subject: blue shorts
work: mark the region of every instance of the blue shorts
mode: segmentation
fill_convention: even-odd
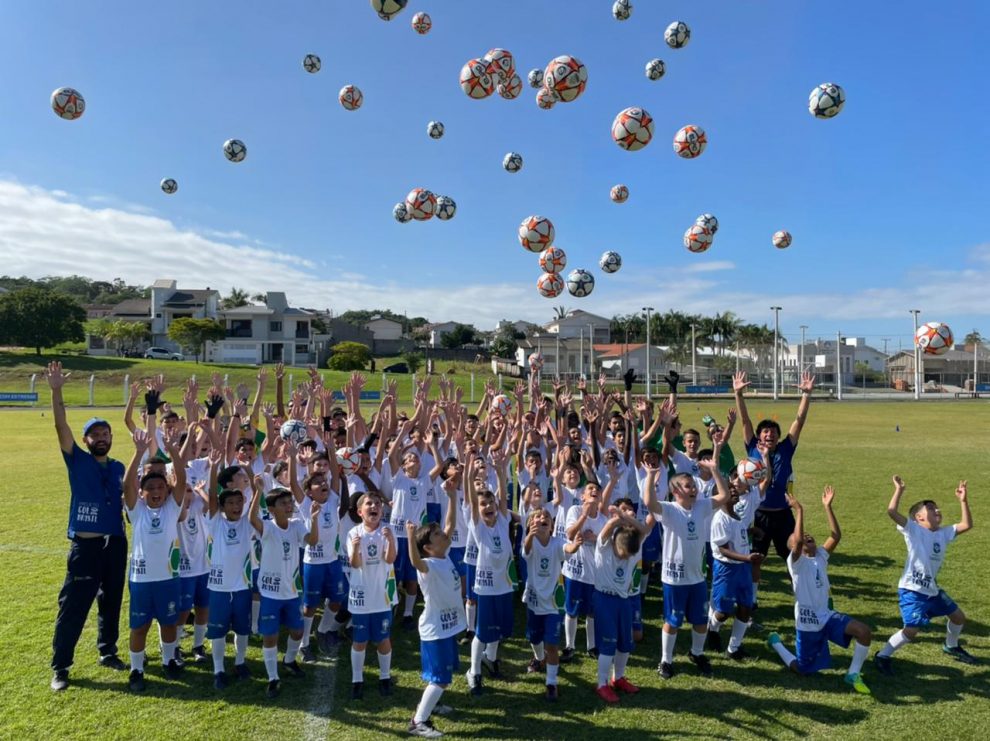
[[[632,632],[633,609],[629,599],[617,595],[594,591],[594,626],[595,642],[600,655],[613,656],[618,652],[631,653],[634,647]]]
[[[706,584],[702,581],[692,585],[675,585],[663,584],[663,609],[664,619],[667,624],[676,629],[680,628],[686,623],[690,625],[708,625],[708,604]]]
[[[632,607],[632,626],[634,631],[639,632],[643,632],[642,606],[643,594],[637,594],[635,595],[631,595],[627,598]]]
[[[483,643],[505,640],[511,637],[513,632],[514,614],[513,591],[498,595],[477,595],[477,621],[475,629],[477,638]]]
[[[171,626],[176,624],[178,619],[180,596],[180,579],[175,578],[152,582],[129,582],[130,597],[129,620],[129,628],[134,629],[142,627],[154,619],[162,626]]]
[[[477,595],[474,589],[474,584],[476,573],[476,565],[464,563],[465,571],[466,593],[467,599],[471,601],[477,601]],[[474,626],[469,626],[469,629],[473,629]]]
[[[393,566],[397,583],[408,581],[417,582],[417,570],[409,559],[408,544],[408,538],[396,536],[397,556]]]
[[[466,549],[462,547],[451,547],[448,551],[448,555],[458,572],[463,582],[466,577],[466,565],[464,562],[464,557]]]
[[[251,589],[252,593],[256,595],[260,594],[258,586],[258,582],[260,570],[260,568],[252,568],[252,574]]]
[[[527,640],[532,644],[543,643],[550,646],[558,646],[560,641],[563,618],[560,612],[555,612],[551,614],[539,615],[534,613],[531,609],[527,609],[527,619],[526,632]]]
[[[595,592],[594,585],[585,583],[565,577],[564,581],[565,589],[565,612],[569,617],[593,616],[593,596]]]
[[[179,612],[186,612],[190,610],[194,607],[198,609],[205,608],[209,605],[208,582],[209,574],[201,574],[203,575],[188,577],[180,577],[180,589]]]
[[[277,635],[281,626],[285,626],[290,631],[303,629],[303,619],[301,611],[302,596],[286,599],[275,599],[262,594],[261,599],[259,618],[259,633],[263,636]]]
[[[832,642],[844,648],[849,646],[852,637],[845,633],[846,626],[852,621],[851,617],[842,613],[834,612],[821,631],[797,631],[796,652],[798,671],[802,674],[810,674],[832,667],[828,643]]]
[[[661,525],[657,522],[651,531],[644,540],[642,546],[641,557],[644,562],[655,562],[660,560],[662,545]]]
[[[908,589],[898,589],[899,605],[903,621],[904,627],[923,627],[929,624],[931,618],[950,615],[958,609],[957,605],[942,589],[936,596],[930,596]]]
[[[452,636],[445,638],[426,641],[421,641],[421,677],[425,682],[440,685],[449,685],[452,681],[454,673],[459,671],[459,659],[457,637]]]
[[[752,565],[747,562],[740,562],[726,563],[715,559],[713,572],[711,604],[714,610],[727,615],[733,614],[735,606],[749,608],[753,607],[753,596]]]
[[[208,639],[224,638],[230,630],[239,635],[251,635],[251,610],[252,598],[250,588],[234,592],[209,591],[209,618],[206,635]]]
[[[335,604],[346,603],[347,597],[346,581],[339,560],[328,563],[315,564],[303,563],[303,605],[307,608],[314,608],[318,606],[326,599]]]
[[[426,503],[426,519],[424,524],[431,523],[436,523],[441,524],[441,507],[440,503]]]
[[[528,567],[525,559],[520,556],[515,557],[516,571],[518,577],[518,581],[522,588],[524,588],[528,578]]]
[[[353,633],[353,644],[372,642],[377,644],[390,638],[390,631],[393,617],[390,609],[382,612],[357,614],[352,613],[351,622]]]
[[[710,541],[705,542],[704,561],[706,576],[709,581],[713,580],[714,561],[715,561],[711,547]]]

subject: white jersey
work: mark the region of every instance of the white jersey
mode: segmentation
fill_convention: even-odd
[[[463,492],[458,488],[454,499],[456,520],[454,532],[452,532],[450,548],[465,548],[467,544],[467,524],[465,516]],[[450,505],[450,499],[444,489],[440,486],[433,487],[438,493],[440,512],[440,526],[445,528],[447,515]]]
[[[478,552],[474,588],[477,595],[501,595],[514,591],[512,548],[509,533],[509,517],[499,512],[496,516],[495,525],[490,527],[482,520],[469,522],[469,530],[473,533],[478,546]]]
[[[543,493],[545,501],[552,501],[553,497],[553,481],[544,471],[541,464],[536,477],[531,476],[528,470],[524,469],[519,470],[518,475],[519,490],[521,491],[533,481],[535,480]],[[521,496],[519,506],[522,507]]]
[[[554,524],[554,536],[567,540],[566,529],[567,531],[567,518],[571,507],[581,504],[580,489],[569,489],[561,484],[561,501],[557,509]]]
[[[351,567],[349,582],[348,610],[356,614],[370,614],[390,611],[396,588],[393,565],[385,561],[388,540],[382,526],[370,532],[361,523],[351,530],[347,539],[347,554],[352,558],[355,552],[360,552],[361,563],[360,567]],[[360,540],[356,545],[353,539],[356,532],[360,535]]]
[[[215,515],[210,518],[207,525],[210,539],[209,548],[210,568],[207,589],[218,592],[234,592],[250,589],[252,582],[252,558],[254,529],[246,515],[235,521],[228,521],[219,510]]]
[[[698,487],[698,499],[711,499],[716,492],[716,481],[713,477],[707,480],[698,477],[696,479],[696,483]]]
[[[532,539],[529,553],[523,555],[527,566],[527,580],[524,591],[523,600],[529,610],[538,615],[556,614],[563,608],[564,594],[561,569],[565,555],[563,539],[553,536],[544,547],[536,536]]]
[[[563,575],[568,578],[585,584],[595,584],[595,572],[594,541],[586,541],[573,553],[567,555],[563,568]],[[607,517],[600,512],[594,517],[587,517],[582,529],[592,531],[596,540],[607,521]],[[584,505],[573,505],[568,512],[566,520],[566,528],[570,529],[581,517]]]
[[[936,580],[937,575],[943,564],[947,547],[956,537],[955,525],[931,531],[923,527],[913,520],[909,520],[905,527],[897,526],[898,531],[902,533],[907,547],[907,556],[898,588],[911,590],[929,596],[937,596],[940,590]]]
[[[186,467],[186,482],[190,487],[195,488],[199,483],[203,482],[208,483],[210,472],[210,466],[208,458],[199,458],[189,461]],[[170,463],[169,468],[173,467]]]
[[[763,498],[760,491],[758,484],[752,484],[746,493],[740,496],[738,502],[734,507],[734,511],[744,523],[747,529],[753,526],[755,520],[756,512]]]
[[[710,534],[710,542],[713,557],[720,562],[728,564],[737,564],[742,562],[738,560],[729,558],[721,553],[720,547],[724,546],[729,550],[742,555],[749,555],[751,551],[748,535],[748,529],[745,522],[730,515],[720,508],[714,514],[711,521]]]
[[[447,638],[462,632],[466,627],[465,607],[461,592],[461,584],[459,571],[447,555],[442,558],[422,558],[428,569],[426,573],[417,570],[417,578],[425,603],[418,625],[421,640],[429,641]]]
[[[338,527],[338,535],[335,542],[337,550],[338,559],[341,563],[344,575],[350,578],[350,562],[347,547],[351,530],[362,523],[355,523],[348,514],[340,521]]]
[[[273,520],[263,520],[263,531],[261,537],[261,554],[259,566],[258,588],[261,595],[272,599],[285,600],[297,597],[302,590],[302,580],[299,562],[299,551],[309,530],[305,521],[297,517],[293,517],[288,520],[285,530],[281,528]]]
[[[653,501],[658,502],[664,501],[668,499],[669,487],[669,478],[667,466],[661,463],[661,467],[655,479],[655,487]],[[646,502],[645,496],[646,492],[645,488],[648,471],[645,467],[641,466],[636,468],[637,484],[640,495],[640,502]]]
[[[700,477],[700,467],[697,460],[689,457],[684,452],[675,449],[670,456],[670,461],[676,474],[689,474],[696,478]]]
[[[322,506],[317,516],[318,522],[318,541],[314,544],[305,544],[303,563],[318,564],[331,563],[338,560],[339,542],[339,495],[331,492],[327,500]],[[311,523],[312,501],[309,496],[304,496],[300,508],[301,515],[307,523]]]
[[[473,566],[477,566],[478,550],[478,544],[473,531],[470,527],[471,511],[470,500],[462,494],[459,498],[461,505],[461,515],[464,519],[466,530],[464,563]]]
[[[407,521],[420,525],[424,524],[426,519],[426,507],[429,495],[433,487],[433,483],[427,473],[415,479],[410,478],[405,473],[400,472],[392,478],[392,492],[390,526],[394,533],[402,533],[401,537],[405,537],[405,525]]]
[[[346,475],[349,496],[352,496],[357,493],[363,493],[368,491],[368,487],[360,476],[353,474]],[[373,468],[365,474],[365,475],[373,485],[385,494],[385,490],[382,485],[382,474]]]
[[[202,498],[194,494],[185,519],[178,527],[178,532],[180,547],[180,562],[179,567],[180,577],[196,577],[209,573],[210,567],[207,555],[208,537],[206,522],[206,505]]]
[[[631,488],[629,480],[629,466],[625,463],[621,454],[616,464],[616,482],[611,494],[611,501],[613,502],[622,498],[631,498],[635,503],[637,496],[630,497]],[[610,481],[607,464],[601,463],[596,471],[598,479],[603,490]]]
[[[595,566],[594,573],[596,590],[605,594],[609,594],[626,599],[632,591],[633,574],[640,561],[639,550],[629,558],[618,558],[613,544],[614,530],[611,537],[603,540],[600,535],[595,539],[594,558]]]
[[[828,604],[830,586],[827,573],[829,554],[823,547],[817,547],[815,557],[802,555],[795,561],[792,553],[788,554],[787,565],[791,578],[796,601],[795,606],[795,626],[799,631],[817,632],[823,629],[833,613]]]
[[[662,564],[662,583],[676,586],[697,584],[704,581],[702,570],[704,555],[704,548],[712,516],[712,500],[696,500],[692,509],[685,509],[675,502],[660,502],[660,522],[664,530]]]
[[[149,508],[144,499],[139,496],[133,509],[127,509],[132,526],[132,549],[128,577],[130,581],[142,583],[166,580],[179,577],[180,550],[178,536],[178,519],[181,508],[169,494],[160,508],[156,509]]]

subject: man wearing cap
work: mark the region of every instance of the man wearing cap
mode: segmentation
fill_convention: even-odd
[[[67,535],[71,542],[65,580],[59,595],[53,645],[51,688],[56,691],[66,690],[76,647],[94,599],[98,609],[97,645],[101,666],[124,671],[126,667],[117,655],[119,621],[127,563],[127,549],[122,506],[122,486],[126,466],[108,456],[112,443],[111,425],[104,419],[95,417],[88,420],[82,428],[83,441],[88,452],[78,446],[68,425],[62,395],[62,387],[70,374],[63,374],[60,362],[52,361],[46,369],[45,376],[51,389],[53,414],[60,447],[67,469],[70,491],[70,509]]]

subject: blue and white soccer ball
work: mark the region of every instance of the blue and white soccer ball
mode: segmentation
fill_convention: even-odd
[[[568,276],[566,282],[567,289],[571,295],[579,298],[588,296],[593,291],[595,283],[594,276],[589,272],[583,269],[574,269]]]
[[[621,267],[622,263],[622,259],[620,254],[614,251],[607,251],[602,254],[599,263],[601,269],[606,273],[616,273]]]
[[[541,87],[544,79],[544,72],[540,69],[537,68],[530,70],[527,77],[529,84],[532,88],[537,89]]]
[[[809,112],[817,118],[824,119],[835,117],[842,109],[845,102],[845,94],[842,87],[834,83],[822,83],[812,90],[809,96]]]
[[[435,214],[439,220],[448,220],[454,217],[456,210],[456,203],[451,197],[442,195],[437,195],[436,202]]]
[[[617,20],[622,21],[629,19],[630,18],[633,7],[630,0],[617,0],[613,3],[612,10],[613,17]]]
[[[395,204],[393,211],[393,218],[400,223],[407,223],[413,219],[412,215],[404,201]]]
[[[321,61],[320,57],[314,54],[307,54],[304,58],[302,65],[306,72],[314,74],[320,71],[321,67]]]
[[[160,186],[163,192],[170,195],[176,193],[178,188],[177,181],[172,178],[165,178],[161,180]]]
[[[698,216],[695,223],[706,228],[714,235],[718,231],[719,225],[718,219],[712,214],[708,213],[701,214],[703,215]]]
[[[435,139],[441,139],[445,131],[444,123],[437,121],[430,121],[427,128],[427,132],[430,138]]]
[[[691,33],[690,29],[686,23],[682,21],[673,21],[666,29],[664,33],[664,39],[668,46],[674,49],[680,49],[687,45],[690,39]]]
[[[521,154],[514,152],[510,152],[505,155],[502,165],[505,170],[510,173],[515,173],[522,169],[523,161]]]
[[[389,21],[393,18],[405,8],[407,4],[407,0],[370,0],[371,7],[378,15],[382,20]]]
[[[305,441],[308,437],[306,425],[302,421],[294,419],[290,419],[283,424],[280,429],[280,435],[283,440],[295,442],[298,445]]]
[[[655,58],[648,62],[645,67],[645,74],[652,82],[660,79],[665,75],[665,64],[661,59]]]
[[[241,140],[235,139],[228,139],[223,146],[223,151],[226,158],[230,161],[236,163],[243,161],[246,157],[246,146]]]

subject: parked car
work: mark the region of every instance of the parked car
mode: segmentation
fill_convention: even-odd
[[[184,354],[177,352],[173,352],[161,347],[149,347],[144,354],[145,359],[160,359],[180,361],[184,360]]]
[[[406,363],[401,362],[399,363],[393,364],[384,368],[382,372],[386,373],[405,374],[409,373],[409,369]]]

